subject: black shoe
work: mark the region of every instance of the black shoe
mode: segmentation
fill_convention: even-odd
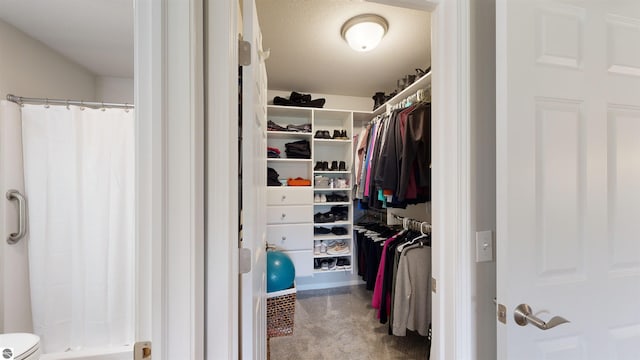
[[[334,139],[338,139],[341,138],[341,131],[337,130],[333,130],[333,134],[332,138]]]
[[[337,171],[338,169],[338,162],[336,161],[332,161],[331,166],[329,169],[331,171]]]
[[[314,227],[314,234],[327,234],[331,233],[331,229],[324,227]]]
[[[347,134],[346,130],[342,130],[342,136],[345,140],[349,140],[349,138]]]
[[[328,213],[316,213],[314,216],[314,222],[317,223],[323,223],[334,222],[335,220],[335,215],[330,212],[326,212]]]
[[[324,131],[322,130],[317,130],[314,136],[314,138],[324,138]]]
[[[331,229],[331,233],[332,233],[335,235],[341,236],[342,235],[346,235],[348,232],[346,228],[342,227],[334,227]]]
[[[314,171],[323,171],[324,165],[325,164],[321,161],[318,161],[315,166],[314,169]]]
[[[323,164],[322,167],[322,171],[329,171],[329,165],[327,161],[323,161],[322,164]]]
[[[341,161],[339,162],[338,171],[346,171],[346,165],[345,161]]]

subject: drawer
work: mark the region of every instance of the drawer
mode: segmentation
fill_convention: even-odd
[[[267,224],[280,224],[303,223],[312,223],[313,219],[313,206],[309,205],[310,206],[267,206]]]
[[[313,276],[313,251],[309,250],[310,251],[285,251],[283,252],[290,256],[295,267],[296,278],[300,277]]]
[[[289,224],[285,225],[267,225],[267,242],[272,245],[274,245],[283,250],[308,250],[313,248],[313,227],[309,224]]]
[[[311,187],[267,187],[267,205],[304,205],[313,203],[313,191]]]

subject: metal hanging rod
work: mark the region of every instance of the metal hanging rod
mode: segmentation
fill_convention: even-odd
[[[94,108],[98,109],[103,108],[112,108],[133,109],[136,107],[132,104],[122,103],[94,102],[87,102],[80,100],[63,100],[59,99],[37,98],[22,97],[9,94],[6,97],[8,101],[16,103],[20,105],[27,104],[46,105],[44,106],[53,105],[64,105],[68,106],[73,105],[83,107]]]
[[[430,223],[417,220],[392,214],[394,218],[402,222],[403,228],[410,230],[420,231],[425,234],[431,233],[432,227]]]

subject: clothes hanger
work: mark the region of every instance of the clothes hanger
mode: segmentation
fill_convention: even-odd
[[[408,241],[398,246],[397,249],[398,253],[403,251],[405,247],[412,245],[418,240],[425,239],[429,237],[428,233],[423,232],[423,225],[426,223],[420,223],[420,235],[415,238]]]

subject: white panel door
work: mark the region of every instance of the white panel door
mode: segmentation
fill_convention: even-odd
[[[507,306],[507,324],[498,323],[498,358],[514,360],[541,359],[640,359],[640,0],[497,0],[497,87],[498,225],[497,234],[498,302]],[[534,314],[545,321],[559,315],[571,321],[548,330],[541,330],[531,324],[521,327],[514,322],[514,308],[523,303],[530,305]]]
[[[267,166],[266,161],[266,99],[267,81],[265,64],[262,58],[262,37],[258,22],[254,0],[243,0],[243,35],[245,40],[251,42],[251,65],[242,68],[242,178],[242,247],[251,249],[251,271],[241,276],[241,359],[266,359],[266,170]]]

